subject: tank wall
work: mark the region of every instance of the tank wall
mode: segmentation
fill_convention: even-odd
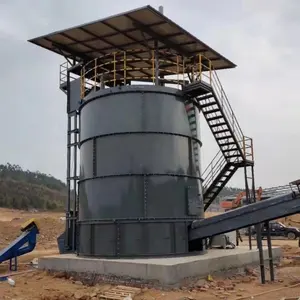
[[[192,175],[196,175],[190,152],[189,141],[186,137],[151,133],[151,134],[140,133],[136,134],[116,135],[96,138],[94,140],[87,140],[81,147],[81,159],[88,158],[82,169],[82,178],[91,178],[94,176],[106,176],[137,173],[143,174],[152,173],[157,173],[162,174],[167,173],[171,174]],[[96,161],[93,161],[93,151],[95,151]],[[95,162],[95,168],[92,166]]]
[[[200,180],[197,176],[193,156],[191,133],[183,101],[180,96],[166,88],[145,88],[142,92],[132,87],[112,89],[110,93],[97,93],[82,106],[80,113],[80,153],[81,167],[79,187],[79,254],[97,256],[133,256],[183,254],[188,251],[187,227],[193,220],[203,217],[203,206],[198,184]]]
[[[127,219],[144,218],[189,218],[186,197],[186,186],[197,186],[197,179],[189,179],[167,176],[147,176],[146,183],[143,176],[121,176],[119,177],[99,178],[92,180],[85,181],[80,184],[80,220],[124,218]],[[147,195],[144,195],[146,184]]]
[[[81,111],[80,136],[81,141],[95,136],[125,132],[146,132],[144,131],[175,133],[189,136],[191,135],[188,121],[182,99],[173,94],[163,93],[155,93],[154,89],[142,91],[130,92],[127,87],[123,93],[113,93],[105,94],[96,101],[95,100],[84,106]]]

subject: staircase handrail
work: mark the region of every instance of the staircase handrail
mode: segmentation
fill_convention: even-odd
[[[236,163],[238,158],[239,157],[234,158],[230,158],[226,159],[223,154],[221,150],[219,150],[215,156],[211,161],[202,174],[203,184],[204,191],[210,184],[211,184],[220,173],[220,171],[224,168],[227,163]],[[229,151],[231,149],[229,148],[234,148],[234,145],[228,148]],[[236,152],[237,154],[238,150],[233,150],[235,154]]]
[[[226,164],[226,160],[223,155],[221,151],[219,151],[207,167],[202,174],[203,182],[203,190],[207,189],[208,186],[212,183],[215,178]]]
[[[232,108],[230,104],[227,96],[224,90],[216,71],[212,69],[211,76],[211,85],[220,102],[221,106],[222,109],[230,125],[233,132],[236,136],[238,141],[243,144],[243,139],[244,135],[235,115]],[[240,144],[241,149],[243,149],[242,144]]]

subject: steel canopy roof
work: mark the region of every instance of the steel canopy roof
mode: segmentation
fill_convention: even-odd
[[[93,22],[81,25],[60,31],[55,32],[29,40],[32,43],[69,58],[75,59],[78,61],[88,61],[105,54],[118,50],[139,49],[147,53],[154,48],[154,40],[158,41],[158,47],[162,50],[173,50],[174,54],[183,55],[188,57],[197,54],[202,54],[212,61],[214,69],[223,69],[236,67],[236,65],[185,30],[152,7],[150,5],[140,8]]]

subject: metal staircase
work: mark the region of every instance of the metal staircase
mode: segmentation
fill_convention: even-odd
[[[183,92],[186,97],[197,102],[197,105],[202,112],[215,139],[220,149],[220,150],[202,174],[203,184],[204,208],[206,210],[218,195],[223,188],[234,174],[238,168],[242,167],[253,166],[253,152],[252,139],[244,136],[219,79],[216,72],[210,68],[207,82],[202,79],[200,73],[200,80],[198,80],[187,85],[183,86]],[[189,119],[194,118],[194,114],[188,114]]]

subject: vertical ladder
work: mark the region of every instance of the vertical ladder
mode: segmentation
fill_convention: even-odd
[[[67,122],[67,190],[66,217],[65,244],[65,250],[68,252],[74,252],[76,249],[76,226],[78,206],[78,191],[79,169],[77,168],[78,156],[79,134],[79,115],[78,108],[71,108],[75,106],[71,104],[71,83],[80,77],[72,73],[79,65],[73,65],[68,61],[67,61],[60,65],[60,76],[59,87],[67,96],[67,115],[68,113]]]
[[[200,146],[198,142],[197,143],[198,135],[198,128],[197,116],[197,112],[196,108],[194,104],[190,102],[186,102],[185,104],[185,108],[187,113],[191,134],[194,139],[192,139],[192,146],[194,157],[196,169],[196,171],[199,177],[201,176],[200,163]]]
[[[67,144],[67,188],[68,198],[66,210],[66,222],[68,225],[66,232],[66,246],[67,250],[75,251],[76,247],[76,225],[78,206],[78,189],[79,171],[77,167],[78,158],[79,132],[79,114],[77,110],[73,112],[68,114],[68,121]]]

